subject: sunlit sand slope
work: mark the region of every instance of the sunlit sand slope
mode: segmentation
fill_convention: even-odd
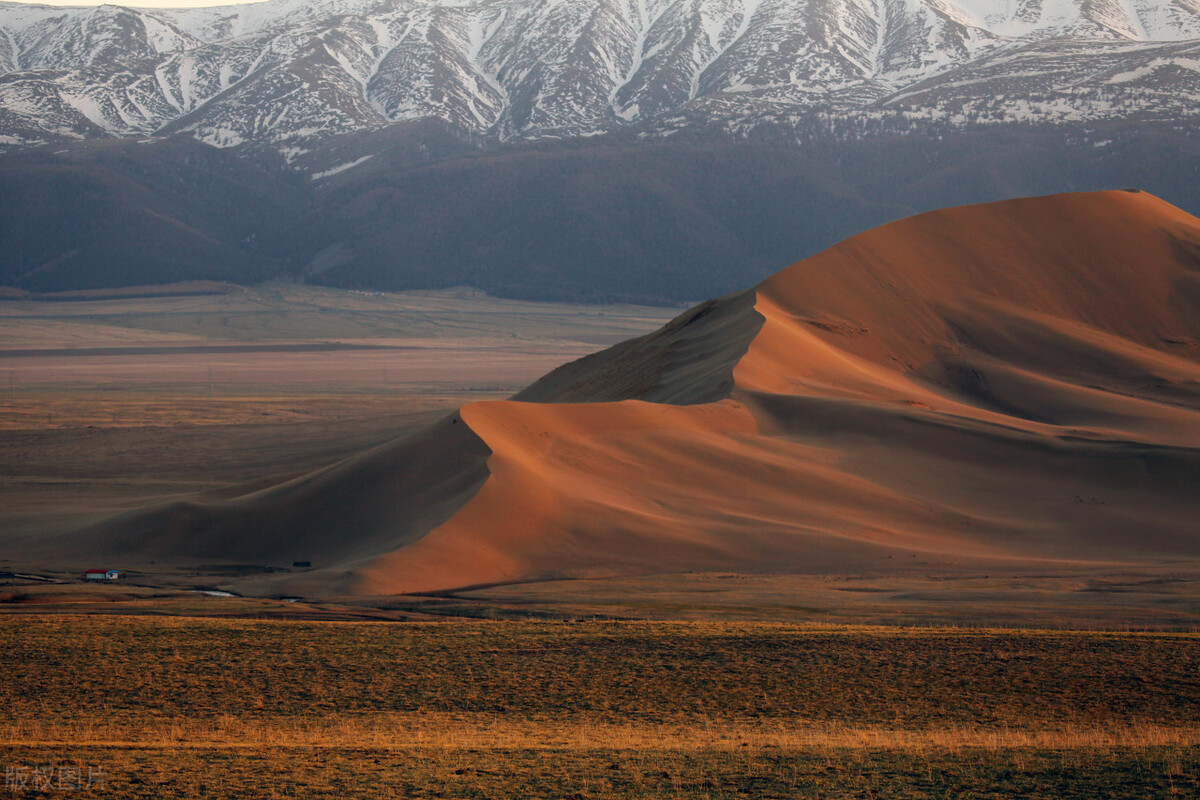
[[[897,569],[914,553],[937,554],[953,565],[1045,561],[1132,563],[1200,553],[1200,221],[1145,193],[1108,192],[1041,198],[937,211],[872,230],[784,270],[753,289],[693,308],[659,332],[562,367],[509,401],[472,404],[435,430],[300,482],[219,507],[178,507],[106,527],[93,541],[172,557],[270,559],[312,552],[324,569],[255,587],[338,593],[422,592],[509,581],[698,570],[833,572]]]

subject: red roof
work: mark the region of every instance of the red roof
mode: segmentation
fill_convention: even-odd
[[[108,570],[102,569],[89,569],[85,571],[85,574],[107,574]]]

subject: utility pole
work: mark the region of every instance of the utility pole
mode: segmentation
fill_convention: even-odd
[[[10,404],[15,406],[15,371],[10,370]]]
[[[210,399],[213,397],[213,372],[212,367],[208,367],[208,392]]]

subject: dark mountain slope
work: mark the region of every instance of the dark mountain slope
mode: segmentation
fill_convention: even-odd
[[[671,303],[724,294],[764,278],[799,255],[812,254],[848,236],[898,217],[939,207],[1058,192],[1142,186],[1188,211],[1200,211],[1200,137],[1191,129],[1130,124],[1086,129],[993,128],[940,135],[881,135],[850,141],[820,135],[800,146],[767,138],[748,142],[700,133],[659,143],[610,138],[583,143],[524,144],[485,153],[428,125],[371,139],[379,155],[319,179],[181,139],[157,144],[107,143],[0,156],[0,284],[38,290],[109,287],[204,278],[249,282],[282,275],[335,286],[397,290],[472,285],[498,295],[575,301],[632,300]]]
[[[4,243],[0,266],[0,283],[36,291],[49,291],[161,283],[193,279],[215,279],[246,283],[275,276],[288,268],[278,243],[270,240],[292,227],[311,206],[311,192],[294,173],[256,165],[253,161],[188,140],[143,144],[129,141],[94,143],[58,152],[46,150],[0,157],[0,241]]]

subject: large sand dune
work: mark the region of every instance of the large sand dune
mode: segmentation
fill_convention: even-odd
[[[561,367],[509,401],[472,404],[428,431],[282,486],[216,505],[182,504],[115,521],[68,538],[73,552],[147,561],[277,563],[312,559],[317,570],[246,585],[261,592],[389,594],[551,578],[692,571],[849,572],[890,569],[915,553],[940,555],[948,563],[1143,563],[1200,553],[1200,221],[1145,193],[1108,192],[1032,199],[939,211],[883,226],[789,267],[751,290],[697,306],[658,332]]]

